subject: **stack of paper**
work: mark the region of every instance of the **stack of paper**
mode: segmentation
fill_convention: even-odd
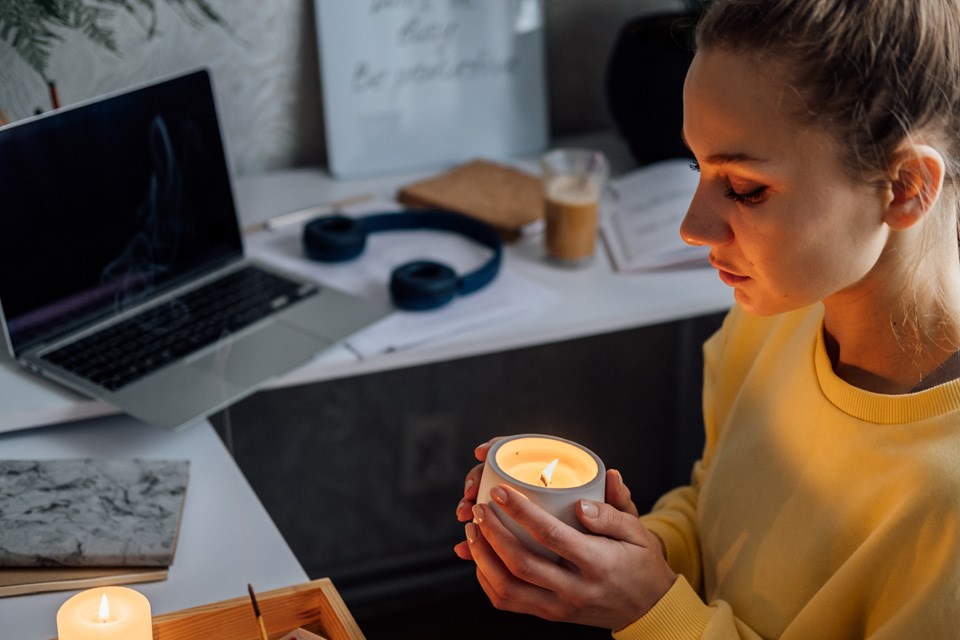
[[[680,238],[680,225],[690,205],[700,176],[690,168],[691,161],[687,159],[673,159],[652,164],[628,173],[612,182],[617,198],[616,210],[602,220],[602,234],[615,268],[619,271],[640,271],[692,265],[706,265],[709,248],[686,245]]]

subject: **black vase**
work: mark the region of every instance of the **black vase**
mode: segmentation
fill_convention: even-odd
[[[618,133],[628,144],[632,155],[640,166],[665,159],[691,156],[682,141],[682,92],[684,79],[693,56],[693,31],[696,17],[688,13],[671,13],[639,17],[625,24],[618,35],[608,61],[605,83],[607,106],[612,121]]]

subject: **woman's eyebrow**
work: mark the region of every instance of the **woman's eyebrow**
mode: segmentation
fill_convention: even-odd
[[[720,165],[737,163],[738,164],[751,164],[766,163],[770,161],[744,152],[735,152],[733,153],[720,153],[712,154],[705,159],[705,162],[709,164]],[[682,130],[681,130],[680,135],[683,143],[689,151],[690,147]]]

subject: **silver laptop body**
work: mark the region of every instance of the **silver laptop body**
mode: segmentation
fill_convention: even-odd
[[[208,70],[200,70],[77,105],[0,128],[0,317],[10,353],[28,370],[111,404],[153,425],[174,429],[194,423],[250,393],[267,380],[287,372],[391,311],[380,305],[246,259]],[[228,321],[220,316],[249,305],[255,309]],[[202,338],[183,339],[194,323],[203,326]],[[235,291],[224,282],[239,282],[244,286]]]

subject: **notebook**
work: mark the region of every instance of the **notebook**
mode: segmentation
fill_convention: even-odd
[[[107,459],[55,459],[51,460],[0,460],[0,494],[3,498],[4,527],[0,527],[0,568],[57,567],[168,567],[173,563],[189,478],[189,460]]]
[[[386,315],[390,308],[258,263],[245,256],[209,70],[202,69],[0,127],[0,317],[8,348],[20,365],[37,374],[114,405],[145,422],[171,429],[191,424],[251,393],[263,382],[291,370],[343,338]]]

